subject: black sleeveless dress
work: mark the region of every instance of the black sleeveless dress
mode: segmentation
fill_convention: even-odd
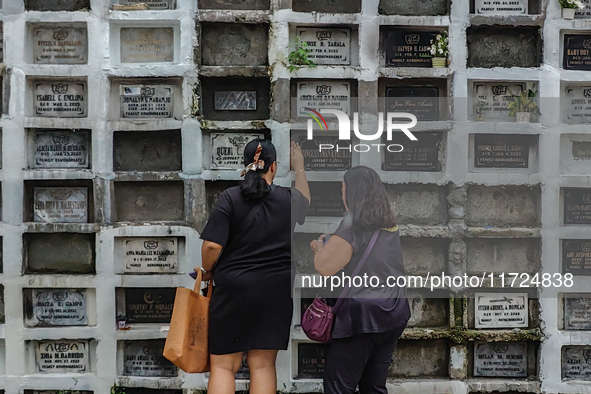
[[[258,202],[243,200],[238,186],[230,188],[221,193],[200,238],[226,247],[212,271],[215,284],[210,306],[209,327],[209,349],[211,354],[227,354],[255,349],[267,349],[286,350],[288,345],[293,308],[292,295],[291,240],[296,221],[303,224],[309,201],[297,190],[276,185],[252,220],[243,227],[243,221]],[[242,228],[246,229],[238,239],[234,239]]]

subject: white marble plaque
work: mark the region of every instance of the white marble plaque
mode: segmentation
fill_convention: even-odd
[[[591,0],[580,0],[581,2],[585,6],[584,9],[575,11],[575,19],[582,19],[591,18]]]
[[[53,82],[34,82],[34,107],[36,116],[45,117],[62,117],[66,118],[73,117],[87,117],[87,101],[86,84],[84,83],[69,81],[55,81]]]
[[[125,272],[134,273],[163,273],[176,272],[178,265],[178,238],[174,237],[156,237],[152,238],[125,238],[121,239],[123,247],[123,267]]]
[[[581,124],[584,123],[591,123],[591,84],[587,86],[569,86],[565,88],[565,94],[562,99],[563,120],[567,123]]]
[[[34,187],[34,222],[59,223],[87,223],[88,201],[88,191],[86,187]]]
[[[36,131],[33,135],[33,168],[89,168],[89,156],[90,148],[89,133],[85,132],[61,131]]]
[[[528,13],[528,0],[476,0],[475,4],[476,8],[476,14],[481,15],[493,16],[512,15],[524,15]]]
[[[298,117],[303,117],[310,113],[310,109],[318,111],[321,109],[332,109],[339,110],[350,115],[351,88],[349,82],[316,80],[318,81],[314,81],[298,82],[297,87],[297,109]]]
[[[33,44],[34,62],[38,64],[85,64],[88,60],[88,46],[87,29],[63,26],[58,27],[38,27],[33,29]]]
[[[88,324],[87,311],[86,291],[82,290],[66,289],[33,289],[33,325],[38,326],[83,326]]]
[[[121,33],[120,58],[122,63],[146,63],[169,62],[174,61],[174,31],[172,27],[170,28],[121,28]]]
[[[528,327],[528,297],[527,293],[475,293],[475,328],[501,328]]]
[[[474,349],[474,376],[481,377],[527,377],[527,344],[522,342],[475,342]]]
[[[479,82],[474,84],[474,116],[478,116],[477,111],[479,110],[485,121],[491,120],[494,121],[507,121],[511,122],[515,121],[515,117],[509,115],[509,111],[508,107],[509,103],[513,101],[512,95],[519,95],[525,88],[525,83],[499,82]]]
[[[214,91],[214,110],[247,111],[255,111],[257,108],[257,91]]]
[[[124,375],[129,376],[156,377],[173,377],[178,375],[177,368],[163,356],[164,341],[126,341],[124,351]]]
[[[173,114],[173,85],[125,85],[120,87],[121,113],[121,118],[170,118]]]
[[[161,10],[176,9],[176,0],[118,0],[118,5],[127,5],[146,4],[150,10]]]
[[[48,373],[83,373],[89,371],[89,342],[85,340],[80,340],[76,341],[70,340],[52,340],[38,342],[36,348],[36,368],[37,372]]]
[[[264,138],[264,134],[230,133],[211,133],[211,153],[212,157],[211,166],[212,169],[244,169],[244,149],[247,143],[258,138]]]
[[[301,41],[306,43],[309,50],[308,59],[312,60],[315,64],[322,65],[350,65],[351,61],[351,29],[341,28],[342,29],[328,28],[298,28],[296,32]]]
[[[564,328],[567,330],[591,330],[591,294],[581,294],[577,295],[571,294],[567,294],[564,298]]]
[[[0,23],[0,63],[3,63],[4,47],[4,40],[3,27],[3,23]]]

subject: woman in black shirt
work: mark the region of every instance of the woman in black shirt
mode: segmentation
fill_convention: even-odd
[[[245,352],[250,372],[250,391],[257,394],[276,393],[275,362],[278,350],[287,349],[293,308],[291,289],[291,236],[296,222],[303,223],[310,198],[310,194],[304,171],[303,158],[300,147],[293,142],[291,149],[291,163],[296,175],[295,189],[273,185],[273,180],[277,172],[276,151],[272,143],[266,140],[257,139],[246,145],[244,153],[245,170],[242,185],[225,190],[219,197],[202,234],[202,267],[206,280],[213,276],[215,284],[210,305],[209,328],[209,349],[211,356],[211,371],[208,387],[209,394],[227,394],[235,392],[235,375],[240,366]]]
[[[397,277],[405,274],[398,230],[385,188],[376,172],[370,168],[359,165],[346,172],[342,186],[343,201],[349,213],[325,245],[322,238],[311,242],[310,246],[315,253],[314,264],[317,271],[323,276],[342,275],[339,271],[350,277],[370,241],[375,230],[380,229],[377,240],[363,267],[357,277],[378,278],[379,282],[368,279],[359,287],[352,286],[348,294],[335,312],[335,320],[325,368],[324,394],[353,394],[358,384],[361,394],[378,393],[387,394],[386,379],[393,352],[410,316],[410,311],[405,288],[387,286],[387,277]]]

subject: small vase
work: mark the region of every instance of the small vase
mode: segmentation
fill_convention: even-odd
[[[432,67],[435,68],[445,68],[447,65],[447,58],[445,57],[433,57],[431,58],[432,62]]]
[[[529,123],[531,118],[531,113],[529,112],[517,112],[516,115],[516,121],[522,123]]]
[[[562,8],[562,18],[571,20],[574,19],[575,14],[576,10],[573,8]]]

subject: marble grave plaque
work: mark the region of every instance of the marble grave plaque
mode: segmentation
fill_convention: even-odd
[[[564,224],[578,224],[587,225],[591,224],[591,188],[586,189],[582,188],[564,188],[564,207],[563,220]]]
[[[564,330],[591,330],[591,294],[565,294],[564,299]]]
[[[214,109],[221,111],[257,111],[257,91],[214,91]]]
[[[495,16],[512,15],[528,15],[528,0],[475,0],[475,10],[477,15]]]
[[[413,31],[405,29],[387,31],[386,41],[386,66],[397,67],[419,67],[432,68],[432,56],[430,52],[430,41],[436,38],[441,32],[437,31]]]
[[[529,158],[530,136],[520,135],[492,134],[476,134],[474,137],[474,166],[477,168],[528,168]]]
[[[386,87],[386,104],[387,112],[405,112],[414,114],[418,121],[435,121],[439,120],[439,88],[434,86],[432,87],[427,86],[405,87]]]
[[[85,187],[34,187],[34,222],[59,223],[86,223],[88,219],[88,189]]]
[[[349,149],[351,142],[338,139],[338,135],[320,133],[316,131],[312,140],[307,140],[307,132],[292,132],[292,138],[300,144],[304,160],[304,166],[306,171],[345,171],[352,167],[352,153]],[[320,149],[321,144],[336,146],[338,145],[341,149]]]
[[[32,138],[33,144],[33,157],[32,168],[89,168],[90,164],[89,160],[90,152],[90,133],[85,131],[80,131],[76,132],[70,131],[49,130],[47,131],[35,131]]]
[[[563,117],[564,121],[568,123],[574,123],[578,124],[583,123],[591,123],[591,85],[586,86],[569,86],[565,88],[565,95],[562,99]]]
[[[174,302],[176,292],[176,288],[125,288],[125,314],[128,323],[170,323]]]
[[[586,19],[591,18],[591,0],[580,0],[583,5],[585,6],[584,9],[575,11],[575,19]]]
[[[35,351],[36,371],[44,373],[84,373],[89,371],[89,340],[49,340],[37,342]]]
[[[155,377],[174,377],[178,375],[178,370],[174,365],[163,356],[164,340],[148,340],[144,341],[126,341],[124,347],[124,376]]]
[[[513,96],[518,95],[526,88],[525,83],[501,82],[478,82],[473,84],[474,110],[474,117],[480,116],[477,111],[479,111],[484,120],[515,122],[515,117],[509,115],[508,104],[514,100]]]
[[[33,29],[33,46],[34,62],[37,64],[84,64],[88,62],[88,40],[86,28],[70,27],[60,25],[53,27],[37,27]]]
[[[341,217],[345,212],[345,208],[342,199],[342,182],[309,182],[309,186],[312,199],[306,216],[316,216]]]
[[[171,118],[173,115],[173,95],[174,87],[171,85],[124,85],[120,87],[120,114],[121,118]]]
[[[564,34],[563,61],[563,68],[567,70],[591,70],[591,35],[577,34]]]
[[[0,63],[3,63],[4,49],[4,40],[3,27],[3,23],[0,23]],[[1,9],[1,0],[0,2],[0,11]]]
[[[528,297],[527,293],[475,293],[475,328],[528,328]]]
[[[150,10],[163,10],[176,9],[176,0],[118,0],[118,5],[134,5],[142,3],[147,5]]]
[[[315,64],[322,65],[351,65],[351,29],[343,28],[338,29],[330,28],[297,28],[296,34],[302,42],[305,42],[311,51],[308,55],[308,59],[312,60]]]
[[[322,378],[324,373],[328,347],[328,344],[314,343],[298,343],[298,378]]]
[[[563,346],[561,352],[561,364],[562,380],[572,380],[591,381],[591,346],[579,346],[575,345],[573,346]]]
[[[567,240],[562,240],[562,265],[564,273],[571,273],[577,275],[591,275],[591,239],[571,239]]]
[[[264,139],[264,134],[240,133],[223,132],[223,133],[210,133],[211,151],[211,169],[244,169],[244,148],[249,142],[258,138]]]
[[[406,135],[401,132],[397,132],[392,134],[392,139],[388,141],[384,139],[382,142],[387,145],[396,144],[403,146],[403,150],[398,153],[396,147],[388,148],[384,148],[384,162],[382,168],[386,171],[417,171],[428,172],[441,171],[441,161],[439,157],[439,153],[442,139],[442,133],[413,133],[417,137],[417,141],[411,141]]]
[[[351,86],[350,82],[318,80],[316,81],[297,82],[297,111],[298,117],[305,117],[309,112],[308,107],[317,111],[321,109],[330,109],[339,110],[350,115],[351,99]]]
[[[86,291],[75,289],[33,289],[32,310],[33,326],[84,326],[88,324]]]
[[[123,254],[122,260],[123,264],[123,270],[127,273],[167,273],[176,272],[178,267],[178,238],[174,237],[155,237],[149,238],[143,237],[121,238]]]
[[[170,28],[121,28],[121,34],[120,58],[122,63],[143,63],[174,62],[174,30],[171,26]]]
[[[527,376],[527,343],[521,342],[485,342],[477,341],[474,345],[474,376],[479,377],[504,377],[511,378]]]
[[[45,117],[62,117],[66,118],[83,117],[87,117],[87,100],[86,83],[71,81],[57,81],[51,82],[34,82],[34,111],[36,116]]]

